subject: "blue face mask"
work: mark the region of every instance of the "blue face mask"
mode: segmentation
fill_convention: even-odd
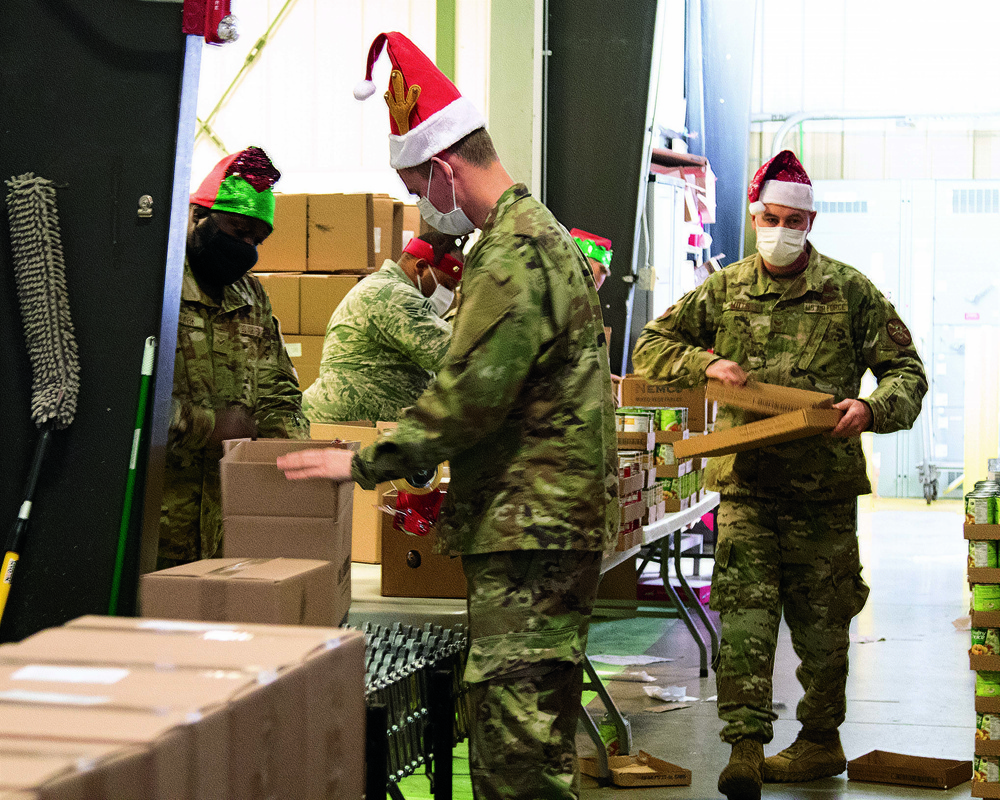
[[[475,227],[461,208],[458,207],[453,185],[453,210],[446,212],[439,211],[429,200],[426,196],[418,199],[416,204],[422,217],[432,228],[448,235],[461,236],[468,235],[474,231]],[[432,161],[428,180],[427,193],[429,196],[434,166]]]

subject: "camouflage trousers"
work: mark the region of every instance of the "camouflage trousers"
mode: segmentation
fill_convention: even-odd
[[[470,720],[470,765],[474,797],[478,800],[561,800],[579,797],[579,774],[576,759],[575,738],[581,706],[583,672],[582,663],[599,577],[601,553],[582,551],[515,551],[462,556],[469,593],[470,653],[464,679],[469,683]]]
[[[763,500],[756,498],[723,498],[718,515],[718,537],[710,607],[720,613],[721,639],[716,665],[719,717],[726,723],[720,737],[729,744],[747,737],[769,742],[773,736],[772,683],[777,636],[782,612],[790,629],[793,647],[801,662],[795,673],[805,692],[795,714],[805,729],[822,732],[836,730],[845,719],[850,620],[862,610],[870,590],[862,578],[857,539],[857,500],[826,503]]]

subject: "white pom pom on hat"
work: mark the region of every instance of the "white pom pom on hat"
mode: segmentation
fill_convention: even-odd
[[[366,79],[361,81],[360,81],[354,86],[353,93],[355,98],[360,101],[364,101],[373,95],[376,90],[376,84],[370,79]]]

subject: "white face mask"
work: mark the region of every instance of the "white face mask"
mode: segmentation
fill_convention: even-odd
[[[769,264],[780,267],[789,266],[803,253],[806,239],[806,231],[783,227],[765,227],[759,224],[756,229],[757,249],[764,260]]]
[[[433,270],[431,270],[432,277],[434,277],[436,287],[432,294],[428,299],[438,316],[443,316],[445,312],[449,309],[454,299],[454,292],[448,289],[441,284],[433,274]],[[419,273],[417,276],[418,287],[422,293],[422,285]]]
[[[442,212],[435,207],[426,196],[418,199],[416,204],[423,219],[433,228],[448,235],[461,236],[467,235],[475,231],[475,226],[468,218],[462,209],[458,207],[453,185],[453,210],[448,212]],[[426,193],[429,195],[434,166],[432,160]]]

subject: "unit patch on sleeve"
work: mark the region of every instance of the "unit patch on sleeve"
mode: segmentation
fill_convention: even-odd
[[[898,345],[902,347],[908,347],[912,342],[911,334],[905,324],[899,319],[891,319],[886,324],[887,335]]]

